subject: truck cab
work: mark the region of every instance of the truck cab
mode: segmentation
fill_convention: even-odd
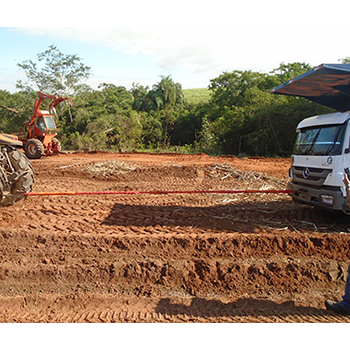
[[[307,118],[301,121],[296,128],[297,136],[291,159],[292,164],[289,173],[290,180],[288,187],[293,191],[291,195],[296,202],[320,207],[331,210],[342,210],[350,214],[349,204],[346,199],[346,193],[343,181],[345,168],[350,167],[350,129],[349,125],[350,115],[350,64],[321,64],[313,69],[271,90],[271,93],[305,98],[309,100],[336,110],[336,112]]]
[[[322,207],[326,209],[350,211],[346,198],[346,194],[343,182],[344,172],[344,168],[350,167],[350,135],[349,126],[350,112],[339,112],[307,118],[300,122],[296,129],[297,136],[293,152],[291,159],[292,163],[289,173],[290,181],[288,185],[289,189],[294,191],[292,197],[297,202]]]

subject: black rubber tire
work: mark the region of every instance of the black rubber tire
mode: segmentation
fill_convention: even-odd
[[[23,200],[25,196],[24,193],[27,193],[31,191],[34,183],[34,171],[30,161],[22,152],[17,149],[8,147],[8,156],[12,166],[16,172],[17,172],[21,175],[17,181],[12,183],[10,189],[7,189],[9,193],[9,197],[5,195],[3,199],[0,203],[0,206],[5,206],[12,205],[19,201]]]
[[[29,139],[26,143],[24,147],[25,152],[26,156],[30,159],[39,159],[43,156],[44,152],[44,147],[40,140],[36,139]]]

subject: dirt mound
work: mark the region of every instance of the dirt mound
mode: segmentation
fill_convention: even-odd
[[[345,322],[349,319],[326,311],[324,305],[325,298],[340,298],[343,293],[349,258],[349,217],[342,213],[330,213],[293,203],[288,195],[281,193],[232,194],[176,193],[178,194],[58,195],[29,197],[11,207],[1,209],[0,250],[3,258],[0,264],[0,322]],[[77,153],[55,157],[46,157],[32,162],[35,172],[34,192],[125,191],[190,191],[264,189],[286,189],[289,160],[260,158],[212,157],[203,154],[192,155],[133,153],[117,154],[105,153]]]

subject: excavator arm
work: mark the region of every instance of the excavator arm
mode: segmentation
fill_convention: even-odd
[[[71,106],[73,106],[73,104],[72,100],[68,97],[57,97],[50,103],[49,108],[49,109],[53,109],[60,103],[64,101],[68,101],[68,104]]]
[[[43,93],[39,91],[38,93],[38,97],[35,103],[35,104],[32,117],[29,123],[30,128],[34,124],[35,120],[39,115],[39,112],[42,102],[47,99],[51,99],[54,100],[50,103],[49,108],[50,110],[54,110],[57,105],[63,101],[68,100],[69,105],[73,107],[73,103],[72,100],[68,97],[60,97]]]

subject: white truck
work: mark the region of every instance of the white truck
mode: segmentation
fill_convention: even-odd
[[[293,191],[292,196],[294,201],[331,210],[342,210],[350,214],[350,208],[346,199],[346,193],[343,181],[345,168],[350,168],[350,64],[322,64],[312,70],[273,89],[270,93],[303,97],[336,110],[338,112],[310,117],[303,120],[297,126],[297,137],[292,156],[292,163],[289,173],[290,180],[288,187]]]

